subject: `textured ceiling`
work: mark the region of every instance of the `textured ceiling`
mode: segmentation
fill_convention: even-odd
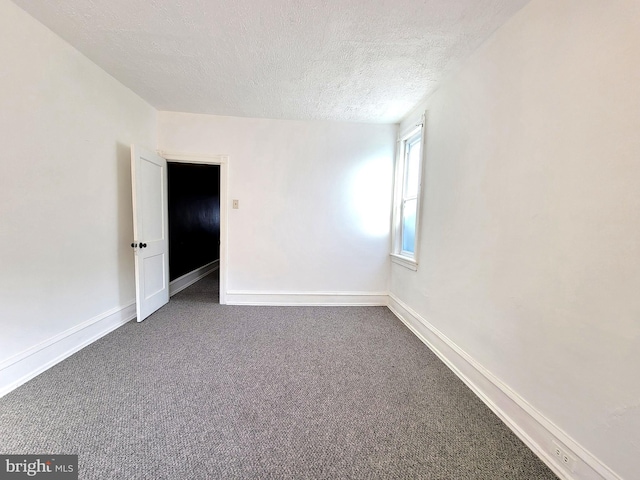
[[[295,119],[318,119],[375,122],[396,122],[436,86],[437,81],[482,43],[491,33],[524,5],[529,0],[54,0],[13,0],[22,8],[69,42],[100,66],[159,110],[241,116]]]

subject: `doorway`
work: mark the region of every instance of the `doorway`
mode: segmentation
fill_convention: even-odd
[[[209,156],[175,153],[160,151],[159,154],[167,160],[168,168],[169,198],[169,227],[172,228],[171,215],[182,216],[181,220],[173,221],[174,226],[182,227],[182,232],[169,232],[169,247],[170,295],[173,295],[216,270],[219,276],[219,304],[226,304],[226,276],[227,200],[227,156]],[[193,178],[194,171],[201,178]],[[182,182],[182,187],[176,184]]]
[[[205,277],[218,276],[220,245],[220,165],[167,162],[169,243],[169,281],[170,295],[172,296]],[[217,303],[218,290],[215,294]]]

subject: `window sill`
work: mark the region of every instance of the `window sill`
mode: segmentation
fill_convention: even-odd
[[[392,262],[402,266],[413,271],[417,271],[418,263],[413,259],[393,253],[391,253],[390,256]]]

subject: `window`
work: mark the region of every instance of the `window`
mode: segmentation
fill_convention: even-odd
[[[392,261],[417,271],[418,225],[421,183],[423,131],[422,123],[404,135],[400,138],[396,168],[396,176],[394,210],[394,231]]]

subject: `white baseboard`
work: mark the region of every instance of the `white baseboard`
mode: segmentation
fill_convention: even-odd
[[[476,361],[430,323],[397,298],[394,294],[389,294],[389,309],[459,377],[546,465],[562,480],[621,480],[621,478],[599,460],[551,422]],[[553,442],[557,443],[576,458],[573,471],[568,471],[553,453]]]
[[[180,277],[170,282],[169,289],[170,296],[173,296],[196,282],[205,276],[219,268],[219,260],[215,260]]]
[[[245,291],[228,291],[226,294],[226,304],[231,305],[259,305],[284,306],[387,306],[388,302],[388,294],[385,292],[267,292]]]
[[[126,306],[113,309],[90,319],[26,350],[0,363],[0,398],[73,354],[136,317],[135,302]]]

